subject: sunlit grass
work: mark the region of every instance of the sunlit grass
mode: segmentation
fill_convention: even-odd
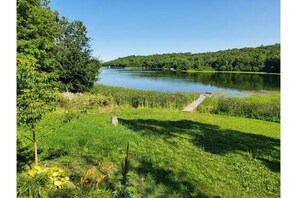
[[[243,117],[252,118],[269,121],[280,122],[280,92],[272,92],[268,94],[255,94],[248,97],[232,97],[208,98],[196,109],[200,112],[209,112],[217,114],[236,116]]]
[[[113,185],[119,184],[121,162],[125,155],[126,143],[130,143],[130,155],[132,166],[129,176],[131,184],[130,190],[135,196],[148,197],[170,196],[195,197],[211,197],[215,196],[228,197],[279,197],[280,189],[280,174],[279,169],[280,159],[279,124],[265,121],[195,112],[191,113],[184,113],[177,110],[143,108],[102,108],[98,110],[92,110],[72,119],[65,123],[62,118],[68,113],[59,111],[48,114],[38,126],[38,139],[42,162],[46,164],[58,164],[68,170],[72,181],[78,180],[85,170],[101,162],[109,163],[112,170],[109,182]],[[117,116],[119,120],[119,126],[110,125],[110,116]]]

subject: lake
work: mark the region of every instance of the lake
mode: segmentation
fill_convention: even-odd
[[[262,74],[240,73],[221,73],[205,72],[189,73],[170,71],[154,71],[139,69],[122,69],[104,68],[100,70],[98,83],[106,85],[145,90],[152,90],[168,92],[174,92],[178,91],[187,92],[199,92],[197,93],[211,92],[215,96],[219,96],[223,95],[228,96],[246,96],[256,91],[280,91],[280,75]]]

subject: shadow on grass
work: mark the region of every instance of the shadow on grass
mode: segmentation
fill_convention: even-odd
[[[158,167],[154,167],[154,165],[151,161],[143,159],[140,162],[140,166],[136,167],[135,170],[138,174],[146,176],[146,175],[150,174],[153,178],[157,185],[160,184],[166,186],[166,191],[161,192],[156,196],[159,197],[167,197],[170,195],[175,195],[178,197],[196,197],[203,198],[210,197],[199,191],[198,193],[197,191],[198,189],[193,186],[190,182],[184,179],[179,179],[183,177],[179,177],[179,178],[178,182],[174,177],[175,174],[172,171],[168,170]],[[153,193],[154,189],[147,187],[145,190],[145,196],[149,196]]]
[[[215,154],[222,155],[229,153],[244,153],[242,152],[250,153],[255,158],[262,161],[261,162],[273,171],[278,172],[280,171],[280,140],[260,135],[249,133],[244,133],[239,131],[223,129],[216,125],[205,124],[188,120],[170,121],[162,121],[151,119],[137,119],[131,120],[123,119],[119,119],[120,123],[128,128],[145,136],[155,136],[166,137],[166,139],[177,136],[181,134],[188,134],[192,139],[192,143],[208,152]]]
[[[50,148],[46,150],[43,155],[44,155],[43,158],[43,160],[52,160],[60,157],[65,156],[69,154],[69,152],[65,149],[59,148],[61,149],[52,148]]]

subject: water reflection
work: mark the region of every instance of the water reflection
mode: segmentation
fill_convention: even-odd
[[[221,73],[186,73],[170,71],[149,71],[137,69],[102,69],[100,74],[98,83],[108,85],[147,90],[170,91],[170,92],[177,91],[188,91],[203,92],[207,91],[214,92],[223,92],[232,95],[241,95],[245,91],[265,90],[272,91],[280,91],[280,75],[256,74]]]

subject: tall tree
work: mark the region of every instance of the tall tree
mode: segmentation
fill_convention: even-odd
[[[90,38],[87,37],[87,29],[81,21],[77,21],[69,22],[66,17],[62,17],[59,22],[61,29],[61,34],[58,39],[59,52],[57,58],[59,65],[59,81],[62,83],[60,88],[64,91],[81,92],[89,90],[92,86],[96,80],[99,70],[100,63],[97,59],[92,57],[91,54],[92,51],[90,47]]]
[[[18,124],[24,124],[29,126],[32,132],[32,138],[30,138],[34,144],[35,163],[38,164],[36,135],[35,128],[36,124],[42,117],[45,113],[51,110],[55,107],[56,95],[57,90],[55,80],[57,78],[55,54],[56,46],[55,39],[59,33],[58,24],[56,23],[57,15],[48,8],[42,6],[41,2],[38,0],[18,0],[17,3],[17,118]]]

